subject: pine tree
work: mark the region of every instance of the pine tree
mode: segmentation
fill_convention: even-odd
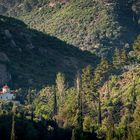
[[[94,77],[95,82],[96,84],[96,88],[100,87],[104,82],[106,79],[107,81],[108,73],[109,69],[110,71],[110,66],[107,59],[106,58],[102,58],[100,63],[95,70]]]
[[[119,49],[116,48],[114,53],[113,60],[113,66],[120,66],[121,62],[120,53]]]
[[[127,62],[128,61],[126,51],[124,47],[120,52],[120,54],[121,58],[120,56],[121,62],[120,60],[121,65],[125,65]]]
[[[95,85],[96,93],[98,93],[96,97],[96,99],[98,102],[98,124],[101,125],[102,123],[102,122],[101,115],[102,117],[101,112],[101,101],[100,92],[97,91],[99,87],[103,84],[105,80],[107,80],[109,68],[110,68],[109,65],[108,61],[104,58],[102,58],[100,63],[97,67],[95,71],[94,78]]]
[[[58,73],[56,79],[56,86],[58,95],[60,100],[60,104],[62,104],[64,102],[65,96],[65,78],[64,74],[60,73]]]
[[[140,136],[140,99],[138,99],[136,104],[136,108],[133,115],[134,120],[131,124],[132,129],[134,137],[134,140],[139,140]]]
[[[131,108],[128,108],[128,114],[126,124],[126,131],[124,135],[125,135],[126,138],[127,136],[127,140],[134,140],[132,129],[130,123],[131,125],[132,116],[133,112],[132,114]]]
[[[82,90],[84,94],[85,99],[88,105],[89,104],[90,104],[94,101],[95,97],[95,86],[94,82],[93,71],[91,66],[88,66],[82,70]]]
[[[136,104],[136,84],[134,72],[132,72],[132,77],[133,83],[132,81],[133,85],[131,95],[132,100],[131,101],[131,110],[133,114]]]
[[[107,132],[106,140],[113,140],[114,134],[114,122],[111,109],[109,110],[108,111],[108,115],[106,124]]]
[[[133,46],[133,49],[139,61],[140,57],[140,37],[139,35]]]
[[[76,81],[76,85],[77,95],[77,100],[78,104],[77,117],[78,127],[82,132],[83,130],[83,109],[82,104],[83,98],[82,100],[83,97],[81,89],[81,77],[79,73],[78,73]]]
[[[107,88],[107,92],[106,97],[108,101],[110,98],[110,90],[109,85],[109,81],[107,79],[107,85],[106,83]]]
[[[57,115],[57,110],[58,112],[57,107],[58,107],[57,104],[57,97],[55,89],[53,93],[54,93],[54,101],[53,112],[54,116]]]

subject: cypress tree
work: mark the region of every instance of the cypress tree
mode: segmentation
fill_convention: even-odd
[[[13,104],[12,113],[13,113],[12,116],[12,122],[11,135],[11,140],[16,140],[15,131],[15,115],[17,107],[16,108],[15,104]]]
[[[101,103],[100,94],[99,92],[98,99],[98,124],[101,125],[102,123],[102,118],[101,115],[102,117],[101,110]]]
[[[54,93],[54,101],[53,112],[54,116],[57,115],[57,97],[55,89],[53,93]]]
[[[135,53],[138,60],[139,62],[140,58],[140,35],[139,35],[133,46],[133,49]]]
[[[101,99],[100,92],[98,92],[98,88],[103,84],[105,80],[107,80],[109,68],[110,68],[109,65],[108,61],[104,58],[102,58],[100,63],[97,67],[95,71],[94,78],[95,85],[96,93],[98,93],[96,97],[96,99],[98,102],[98,124],[101,125],[102,123],[102,122],[101,115],[102,117],[101,110]]]
[[[58,73],[56,78],[56,82],[57,92],[59,96],[60,100],[61,105],[62,104],[65,98],[65,78],[64,74],[60,73]]]
[[[11,140],[16,140],[15,133],[15,113],[13,113],[12,119],[12,123],[11,136]]]
[[[95,94],[95,87],[93,74],[92,67],[90,66],[88,66],[82,70],[82,90],[84,94],[83,96],[85,97],[84,99],[88,105],[89,104],[90,104],[94,102],[94,99],[96,95]]]
[[[131,95],[132,100],[131,103],[132,107],[131,108],[133,114],[136,104],[136,83],[134,73],[132,71],[132,75],[133,85]]]
[[[79,73],[78,73],[76,81],[77,97],[78,104],[77,117],[78,127],[82,132],[83,130],[83,111],[82,104],[83,98],[82,100],[83,97],[81,89],[81,77]]]
[[[110,98],[110,90],[109,85],[109,81],[107,81],[107,86],[106,84],[107,88],[107,94],[106,97],[108,101]]]

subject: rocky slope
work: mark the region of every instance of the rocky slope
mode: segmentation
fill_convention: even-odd
[[[93,65],[95,63],[96,57],[87,52],[83,52],[71,45],[69,45],[62,41],[56,38],[35,30],[30,29],[21,21],[12,18],[8,18],[0,15],[0,85],[7,83],[11,84],[12,86],[19,87],[40,87],[46,84],[50,84],[55,82],[55,77],[58,72],[62,72],[66,74],[66,78],[70,84],[73,79],[78,70],[79,70],[83,67],[89,64]]]
[[[97,52],[100,54],[105,54],[109,52],[112,53],[115,47],[120,47],[129,46],[136,38],[139,33],[140,13],[140,4],[139,0],[131,1],[133,0],[92,0],[94,1],[88,0],[45,0],[47,1],[39,0],[25,0],[27,1],[19,0],[10,1],[6,0],[1,1],[1,5],[5,6],[7,10],[0,13],[6,12],[4,14],[9,14],[21,18],[30,26],[34,28],[58,37],[59,38],[84,50],[89,50],[93,52]],[[10,6],[7,4],[11,3]]]

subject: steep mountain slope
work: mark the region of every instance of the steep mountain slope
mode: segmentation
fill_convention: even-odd
[[[68,81],[70,82],[73,78],[78,70],[85,66],[89,64],[93,65],[96,59],[96,57],[87,52],[83,52],[76,48],[71,45],[69,45],[62,41],[54,37],[49,36],[35,30],[30,29],[21,21],[12,18],[8,18],[0,15],[0,80],[1,78],[0,85],[4,84],[9,82],[12,86],[21,87],[40,87],[47,83],[50,84],[55,82],[54,80],[57,72],[61,72],[65,73]]]
[[[130,0],[93,0],[95,1],[87,0],[49,0],[45,1],[41,0],[32,1],[34,0],[20,1],[14,0],[16,4],[11,3],[10,10],[5,10],[11,15],[18,16],[24,20],[30,26],[34,28],[58,37],[59,38],[69,43],[79,47],[84,50],[89,50],[93,52],[95,51],[101,53],[108,53],[108,50],[114,50],[115,47],[122,47],[127,46],[132,43],[136,38],[139,32],[140,10],[140,4],[139,0],[132,1]],[[6,0],[2,0],[8,3],[10,2]]]

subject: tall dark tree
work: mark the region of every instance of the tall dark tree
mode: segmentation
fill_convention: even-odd
[[[106,125],[107,131],[106,140],[112,140],[114,136],[114,126],[113,113],[111,109],[108,110],[108,115]]]
[[[95,71],[94,78],[95,85],[96,89],[96,93],[99,93],[97,94],[98,108],[98,124],[101,125],[102,123],[102,122],[101,115],[102,117],[101,112],[101,96],[99,90],[98,92],[98,88],[105,82],[105,79],[106,81],[108,77],[108,73],[110,66],[109,68],[109,64],[108,61],[104,58],[102,58],[100,63],[97,67]]]
[[[16,140],[15,133],[15,114],[13,114],[12,119],[12,123],[11,136],[11,140]]]
[[[140,58],[140,35],[135,42],[133,46],[133,49],[138,60],[139,62]]]
[[[97,95],[97,93],[95,91],[94,77],[93,70],[91,66],[88,66],[82,70],[82,90],[84,98],[85,101],[87,105],[92,104],[92,108],[94,103],[94,102]]]
[[[82,106],[83,96],[81,88],[81,77],[79,73],[77,75],[76,83],[77,97],[78,108],[77,113],[77,117],[78,127],[82,132],[83,130],[83,107]]]
[[[132,87],[131,98],[132,98],[131,103],[131,110],[133,114],[136,104],[136,79],[135,81],[136,75],[135,77],[133,70],[132,72],[132,81],[133,79],[132,83],[133,83]]]
[[[64,74],[63,74],[59,72],[57,75],[56,80],[56,86],[59,99],[59,103],[62,104],[64,102],[65,96],[65,78]]]
[[[12,122],[11,135],[11,140],[16,140],[15,129],[15,119],[16,107],[17,106],[13,105],[12,112],[13,113],[12,116]]]
[[[54,96],[53,99],[54,99],[53,112],[54,116],[57,115],[58,111],[57,107],[58,109],[57,101],[57,97],[55,87],[53,91]]]
[[[139,98],[137,99],[136,108],[134,112],[133,117],[134,121],[131,123],[131,127],[133,132],[134,140],[139,140],[140,136],[140,99]]]
[[[102,120],[101,107],[101,101],[100,92],[98,95],[98,124],[101,125],[102,124]]]

